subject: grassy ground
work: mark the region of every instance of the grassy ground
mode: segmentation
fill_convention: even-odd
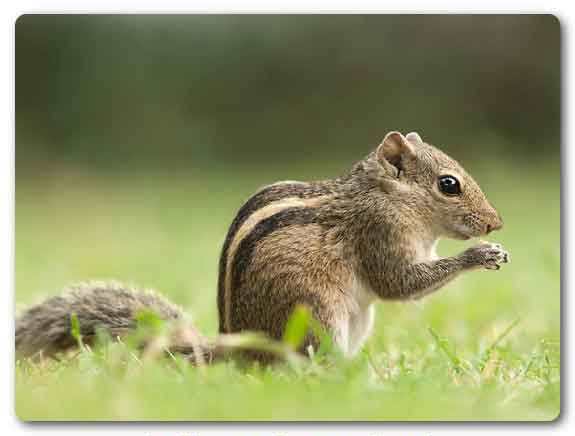
[[[560,320],[560,199],[558,167],[518,168],[512,165],[485,163],[474,167],[474,173],[505,219],[505,228],[489,239],[502,243],[511,253],[512,263],[497,271],[473,272],[419,303],[378,303],[375,331],[362,354],[352,361],[333,360],[328,364],[313,363],[303,368],[238,369],[234,363],[223,363],[201,370],[165,360],[142,362],[134,356],[122,361],[125,351],[120,344],[108,347],[107,354],[83,354],[80,358],[39,367],[17,365],[15,382],[16,414],[24,420],[475,420],[551,420],[558,416],[560,405],[559,360]],[[233,173],[224,170],[129,174],[96,174],[57,169],[18,173],[16,197],[16,309],[55,293],[70,281],[113,278],[157,288],[190,311],[201,330],[213,336],[217,329],[216,301],[216,267],[222,239],[236,209],[257,186],[279,179],[310,178],[318,169],[304,168]],[[457,252],[470,244],[445,241],[440,248],[441,255]],[[334,174],[333,168],[326,164],[321,171],[326,176]]]

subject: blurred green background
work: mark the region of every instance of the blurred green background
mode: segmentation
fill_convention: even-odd
[[[21,16],[16,26],[16,104],[17,158],[19,169],[44,158],[75,167],[79,164],[129,171],[144,163],[154,168],[265,165],[288,161],[293,164],[339,158],[345,163],[360,156],[390,129],[421,131],[425,137],[468,159],[502,154],[529,158],[527,151],[538,153],[543,143],[550,158],[558,157],[560,110],[560,35],[558,22],[552,15],[435,15],[409,15],[163,16],[40,16]]]
[[[258,187],[281,179],[302,180],[329,178],[343,172],[377,145],[388,130],[418,131],[424,139],[448,152],[475,176],[505,220],[505,228],[491,237],[510,250],[513,262],[498,272],[472,273],[418,304],[380,303],[375,332],[367,347],[374,354],[370,365],[360,358],[357,375],[375,362],[391,374],[385,383],[372,382],[346,373],[336,384],[325,380],[310,391],[309,381],[262,377],[264,389],[253,382],[254,375],[215,368],[209,383],[192,375],[182,383],[155,369],[120,386],[92,375],[57,372],[58,380],[39,384],[17,376],[16,403],[18,416],[27,419],[552,419],[559,411],[560,240],[560,26],[552,15],[264,15],[140,16],[24,15],[16,22],[16,309],[56,292],[71,281],[113,278],[158,289],[191,312],[201,329],[212,336],[217,330],[216,289],[218,255],[227,228],[240,205]],[[501,364],[487,384],[461,388],[448,375],[450,366],[428,333],[429,326],[448,338],[464,359],[474,360],[517,318],[517,327],[496,346]],[[439,248],[443,255],[461,250],[469,244],[445,241]],[[79,383],[89,383],[90,397],[73,393]],[[174,397],[165,403],[160,390],[167,389]]]

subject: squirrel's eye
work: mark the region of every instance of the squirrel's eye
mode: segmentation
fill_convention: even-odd
[[[452,196],[461,194],[461,189],[459,181],[453,176],[446,175],[439,177],[438,182],[439,188],[442,193]]]

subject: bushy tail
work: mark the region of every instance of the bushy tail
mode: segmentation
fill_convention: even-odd
[[[174,329],[167,348],[176,352],[185,354],[195,362],[199,359],[208,362],[213,360],[214,346],[189,323],[185,321],[186,316],[180,308],[153,291],[134,289],[115,282],[88,282],[69,287],[59,296],[52,297],[25,310],[16,320],[15,344],[17,357],[32,357],[36,356],[53,357],[57,354],[74,348],[79,344],[73,332],[72,323],[73,316],[78,320],[77,324],[83,343],[90,345],[95,340],[98,330],[102,330],[113,338],[121,337],[137,329],[137,316],[145,311],[150,311],[163,320],[172,322],[180,326]]]
[[[201,365],[230,357],[236,357],[268,363],[280,360],[297,364],[302,364],[302,357],[288,344],[270,339],[262,333],[248,332],[220,335],[214,339],[209,339],[199,333],[180,308],[153,291],[135,289],[116,282],[85,282],[66,288],[62,294],[48,299],[25,310],[16,320],[15,345],[17,358],[37,358],[52,357],[77,347],[81,338],[83,344],[90,345],[95,341],[99,330],[115,339],[135,331],[142,313],[153,312],[155,316],[170,323],[167,336],[159,338],[154,336],[144,337],[137,343],[144,353],[156,354],[165,351],[184,356],[191,364]]]

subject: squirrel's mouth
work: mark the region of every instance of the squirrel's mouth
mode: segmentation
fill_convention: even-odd
[[[455,239],[464,240],[468,240],[472,238],[473,236],[467,234],[461,233],[457,232],[459,233],[456,233],[457,237],[456,235]]]
[[[451,232],[451,236],[453,239],[464,240],[468,240],[472,238],[477,236],[473,230],[464,225],[455,225]]]

